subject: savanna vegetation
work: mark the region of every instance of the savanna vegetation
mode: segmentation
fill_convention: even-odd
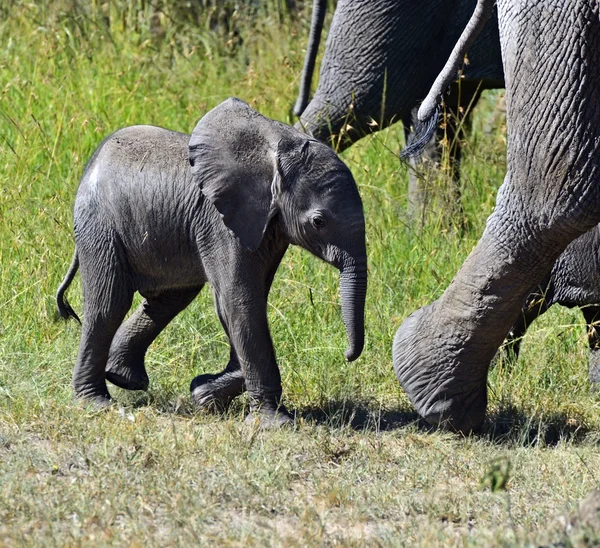
[[[504,174],[505,129],[499,92],[489,93],[476,111],[473,130],[465,144],[460,208],[454,203],[445,172],[428,178],[428,202],[421,223],[406,219],[407,166],[397,158],[403,139],[400,125],[362,140],[342,155],[354,174],[365,204],[370,272],[365,351],[357,362],[344,363],[345,334],[340,315],[337,272],[300,249],[290,249],[275,279],[269,305],[272,334],[280,363],[286,404],[297,413],[297,428],[262,433],[243,423],[245,402],[243,398],[223,417],[195,413],[189,398],[189,381],[198,373],[219,371],[227,361],[228,345],[206,290],[158,339],[146,358],[152,382],[148,393],[129,393],[111,387],[117,405],[99,414],[74,403],[70,379],[80,333],[79,324],[56,319],[54,295],[73,255],[72,206],[79,178],[90,154],[105,136],[121,126],[143,123],[189,132],[206,111],[233,94],[268,116],[290,123],[310,22],[310,5],[272,0],[230,3],[129,0],[0,1],[0,545],[230,545],[234,546],[377,545],[578,545],[598,540],[577,518],[578,502],[600,482],[600,397],[588,389],[585,329],[580,313],[556,307],[532,326],[516,363],[500,355],[489,376],[490,411],[483,432],[466,438],[422,426],[394,377],[391,358],[391,340],[403,317],[441,294],[480,235]],[[75,311],[83,310],[78,277],[67,295]]]

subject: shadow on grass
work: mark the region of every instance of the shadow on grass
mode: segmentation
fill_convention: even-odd
[[[472,438],[486,440],[496,445],[511,447],[552,447],[564,442],[572,444],[593,443],[600,444],[600,435],[579,420],[562,413],[553,413],[546,415],[532,414],[511,405],[504,405],[489,413],[480,431],[472,434]],[[370,405],[345,401],[333,401],[324,406],[304,408],[298,411],[298,415],[306,420],[334,428],[349,427],[355,430],[380,431],[400,430],[410,427],[424,433],[431,433],[440,429],[427,424],[412,408],[393,410],[379,409]],[[458,438],[464,436],[456,434]]]
[[[523,410],[513,405],[503,405],[488,414],[481,431],[477,436],[498,445],[521,446],[554,446],[562,442],[577,444],[595,442],[600,444],[600,438],[586,425],[578,419],[562,413],[552,413],[545,415],[527,413]]]
[[[505,405],[489,413],[481,430],[470,435],[477,439],[486,440],[497,445],[515,447],[546,446],[551,447],[563,442],[577,444],[595,442],[600,444],[600,436],[595,436],[594,432],[580,421],[564,414],[555,413],[542,416],[528,413],[514,406]],[[298,414],[306,420],[333,427],[349,427],[355,430],[388,431],[412,427],[424,433],[430,433],[439,430],[422,419],[412,408],[393,410],[378,409],[366,404],[358,404],[347,401],[333,401],[325,406],[301,409]]]
[[[425,431],[433,430],[414,410],[410,409],[391,410],[380,408],[365,402],[355,402],[347,400],[333,400],[319,406],[305,406],[289,409],[295,414],[297,418],[306,422],[336,428],[350,428],[354,430],[386,431],[399,429],[410,426],[414,426]],[[199,413],[190,398],[178,397],[171,394],[155,394],[151,392],[141,392],[129,393],[120,390],[119,398],[122,405],[136,409],[147,407],[152,407],[160,414],[173,414],[184,417],[192,417]],[[224,416],[244,416],[248,410],[248,404],[246,396],[240,396],[232,404]]]
[[[336,428],[348,427],[354,430],[386,431],[399,429],[410,426],[425,430],[432,430],[413,409],[399,410],[391,410],[380,408],[364,403],[358,403],[346,400],[338,401],[334,400],[320,406],[302,408],[296,411],[298,416],[309,422]]]
[[[471,437],[488,441],[499,446],[522,447],[545,446],[551,447],[563,442],[574,444],[589,443],[596,443],[600,445],[600,435],[580,420],[561,413],[552,413],[545,415],[530,413],[513,405],[505,404],[489,412],[480,431],[472,434]],[[349,428],[356,431],[391,431],[411,428],[424,433],[432,433],[438,430],[425,421],[410,407],[395,409],[386,409],[367,402],[358,402],[347,400],[333,400],[318,406],[305,406],[294,409],[297,418],[305,422],[332,428]],[[126,405],[133,408],[152,407],[159,413],[188,417],[197,415],[198,411],[190,399],[183,397],[170,397],[166,394],[157,395],[140,392],[130,396]],[[247,411],[247,399],[242,396],[233,403],[226,415],[233,417],[243,417]]]

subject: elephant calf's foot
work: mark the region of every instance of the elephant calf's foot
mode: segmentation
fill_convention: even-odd
[[[245,383],[243,375],[241,371],[233,371],[231,372],[224,372],[217,374],[203,374],[196,377],[192,380],[190,387],[191,397],[196,406],[200,409],[212,412],[225,412],[233,400],[245,391]]]
[[[295,425],[295,417],[281,404],[277,407],[269,405],[256,406],[245,419],[245,424],[256,425],[261,430],[277,429],[283,427],[290,427]]]
[[[106,379],[118,387],[129,390],[147,390],[149,383],[149,379],[144,364],[144,358],[135,358],[122,354],[114,356],[110,356],[106,368]]]

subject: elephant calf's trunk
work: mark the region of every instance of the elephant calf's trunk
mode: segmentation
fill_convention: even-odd
[[[346,328],[349,346],[344,355],[348,361],[353,361],[357,359],[362,352],[364,345],[364,310],[367,287],[366,267],[358,271],[354,268],[342,269],[340,276],[340,289],[343,320]]]

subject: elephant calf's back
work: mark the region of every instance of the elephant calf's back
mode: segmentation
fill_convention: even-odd
[[[189,135],[151,126],[132,126],[116,131],[100,145],[87,166],[78,191],[75,206],[75,222],[79,251],[85,253],[87,247],[91,253],[103,246],[103,242],[113,242],[116,235],[128,266],[138,278],[138,287],[187,286],[198,285],[198,278],[203,276],[197,255],[195,232],[195,224],[206,212],[205,202],[199,187],[193,183],[189,167],[188,154]]]

